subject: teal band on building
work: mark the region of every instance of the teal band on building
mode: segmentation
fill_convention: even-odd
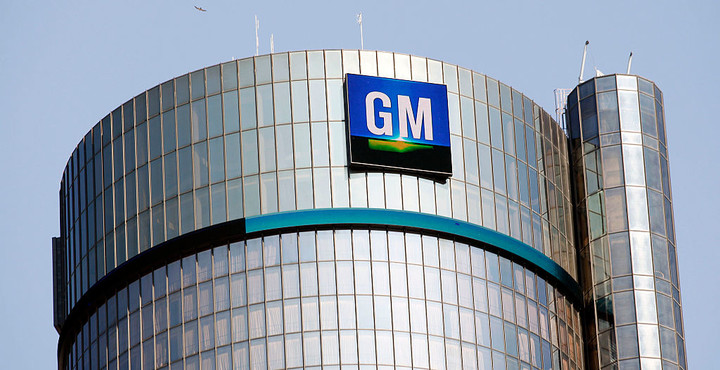
[[[375,227],[396,227],[421,230],[427,232],[441,233],[450,237],[461,238],[471,243],[481,244],[485,247],[493,248],[511,258],[521,260],[530,265],[537,271],[555,280],[564,291],[578,303],[580,302],[580,287],[576,280],[554,261],[526,244],[508,236],[486,228],[466,222],[440,216],[396,210],[374,209],[349,209],[331,209],[294,211],[251,217],[245,220],[246,233],[264,232],[290,228],[299,228],[311,226],[320,227],[329,227],[336,225]]]

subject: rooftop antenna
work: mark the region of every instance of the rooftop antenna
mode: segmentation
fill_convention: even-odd
[[[629,57],[628,61],[626,74],[630,74],[632,58],[633,54],[631,51]]]
[[[586,41],[585,43],[582,60],[580,73],[578,81],[580,81],[577,83],[582,83],[583,81],[583,77],[587,52],[587,48],[589,43],[589,41]]]
[[[361,50],[364,50],[363,30],[362,25],[362,12],[361,12],[357,14],[356,19],[357,17],[357,22],[360,26],[360,34],[361,46]]]
[[[271,34],[270,41],[270,47],[271,53],[274,53],[274,36],[275,35]]]
[[[258,36],[259,26],[259,21],[257,17],[257,15],[255,15],[255,27],[256,45],[256,51],[255,56],[258,56],[259,54],[259,40]]]

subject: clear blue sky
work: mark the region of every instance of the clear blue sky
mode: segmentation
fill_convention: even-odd
[[[139,92],[180,74],[224,61],[255,54],[254,14],[260,18],[260,53],[270,52],[270,34],[274,33],[275,51],[329,48],[360,48],[359,31],[354,14],[364,12],[365,49],[398,51],[440,59],[482,72],[508,83],[552,112],[554,87],[573,87],[577,80],[584,40],[591,40],[586,76],[596,67],[606,73],[624,72],[629,51],[634,51],[633,72],[655,81],[664,92],[689,364],[691,368],[716,368],[720,326],[716,307],[720,304],[718,215],[719,199],[720,126],[711,113],[717,110],[718,62],[720,55],[719,1],[614,1],[592,2],[564,1],[392,1],[334,2],[195,0],[61,1],[5,0],[0,7],[0,236],[0,362],[5,369],[55,369],[57,335],[52,326],[51,236],[59,235],[58,194],[60,177],[68,157],[84,134],[104,115]],[[204,13],[193,9],[195,4],[208,10]]]

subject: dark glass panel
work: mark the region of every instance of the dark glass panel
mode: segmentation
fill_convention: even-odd
[[[655,102],[653,98],[644,94],[640,94],[639,97],[641,115],[642,129],[643,133],[657,138],[657,128],[655,118]]]
[[[645,93],[650,95],[652,98],[654,90],[653,87],[653,83],[649,81],[642,78],[638,78],[638,90]]]
[[[178,158],[179,170],[178,174],[179,182],[179,193],[182,194],[192,189],[193,181],[192,154],[192,148],[190,146],[182,148],[178,152]]]
[[[208,186],[200,189],[196,190],[195,195],[195,223],[198,228],[206,227],[210,225],[210,203]]]
[[[165,198],[173,197],[178,194],[177,167],[176,156],[176,152],[172,152],[164,157],[165,181]]]
[[[112,166],[113,162],[112,161],[112,146],[106,146],[103,150],[103,188],[106,188],[112,184],[113,177],[112,176],[112,171],[113,167]]]
[[[582,133],[583,141],[587,141],[592,138],[596,137],[598,135],[597,114],[595,98],[596,97],[592,96],[585,99],[580,102],[581,111],[581,115]]]
[[[208,131],[209,137],[214,137],[223,134],[222,114],[221,99],[221,95],[216,95],[208,98],[207,101],[207,109],[208,127]]]
[[[486,80],[487,82],[487,96],[488,104],[495,107],[500,108],[499,88],[498,81],[488,77]]]
[[[222,64],[222,69],[223,91],[225,91],[237,89],[237,81],[238,83],[237,75],[237,66],[235,61],[233,61]]]
[[[175,98],[174,93],[175,89],[174,84],[174,79],[166,82],[161,85],[162,101],[162,112],[172,108],[175,104]]]
[[[255,74],[254,69],[254,58],[248,58],[238,61],[239,87],[243,87],[252,86],[254,83],[254,78]]]
[[[510,113],[512,112],[512,108],[511,89],[510,87],[500,82],[500,93],[501,107],[502,111]]]
[[[148,117],[152,117],[160,113],[160,96],[159,87],[155,87],[148,91]]]
[[[146,163],[148,159],[148,137],[147,124],[144,123],[137,126],[135,130],[137,146],[136,144],[136,166],[140,167]]]
[[[123,176],[124,172],[123,153],[123,142],[122,138],[118,138],[118,139],[114,141],[112,146],[113,148],[113,181],[116,181]],[[80,215],[77,212],[76,215]]]
[[[671,192],[669,178],[668,167],[668,163],[666,159],[662,156],[660,156],[660,165],[662,180],[663,188],[663,192],[665,196],[665,197],[670,198],[671,196]]]
[[[518,162],[518,180],[519,192],[520,196],[519,199],[521,203],[530,208],[530,201],[528,181],[528,166],[521,162]]]
[[[217,65],[206,69],[207,95],[212,95],[220,92],[221,87],[220,74],[220,67]]]
[[[123,131],[126,131],[130,129],[134,126],[134,114],[135,116],[134,107],[134,101],[131,99],[123,105]]]
[[[493,148],[502,149],[503,138],[502,137],[502,124],[500,111],[496,108],[490,107],[489,111],[490,133],[490,137]]]
[[[199,71],[192,72],[190,76],[191,84],[191,94],[192,100],[196,100],[205,96],[205,85],[204,70],[197,70]]]
[[[192,134],[193,142],[197,142],[203,140],[207,137],[207,132],[206,113],[205,100],[199,100],[192,103],[191,110],[191,114]]]
[[[532,101],[528,98],[524,96],[523,95],[524,109],[524,117],[523,119],[526,124],[531,125],[532,125]]]
[[[167,240],[169,240],[179,235],[178,200],[179,198],[176,197],[166,200],[165,204],[166,218]]]
[[[289,78],[289,71],[288,54],[284,53],[272,55],[273,73],[273,81],[287,81]]]
[[[504,149],[505,152],[512,155],[515,155],[515,146],[513,120],[512,116],[509,114],[503,113],[502,118]]]
[[[137,192],[135,182],[135,172],[130,172],[125,178],[125,200],[127,217],[129,218],[134,217],[137,212]]]
[[[618,355],[619,359],[638,356],[638,350],[637,325],[630,325],[628,326],[624,326],[617,329],[618,351]],[[626,369],[640,369],[639,364],[635,363],[639,360],[636,359],[628,361],[621,361],[620,368]],[[618,310],[617,306],[615,310]]]
[[[579,114],[578,108],[579,107],[575,106],[570,109],[568,115],[569,123],[570,123],[568,128],[570,138],[575,146],[579,145],[579,140],[581,137]]]
[[[611,234],[609,240],[612,269],[613,276],[619,276],[629,274],[631,273],[630,260],[631,262],[629,241],[627,233]]]
[[[124,142],[125,168],[124,173],[128,173],[134,170],[136,162],[135,155],[135,134],[133,129],[125,133],[124,138]]]
[[[182,148],[190,144],[192,138],[191,133],[190,105],[186,104],[179,107],[175,110],[177,118],[177,132],[178,148]]]
[[[628,223],[626,211],[627,207],[626,206],[625,193],[624,188],[620,187],[620,188],[607,189],[605,193],[606,197],[606,206],[608,227],[608,231],[611,232],[626,230],[628,226]]]
[[[139,95],[135,97],[135,118],[136,124],[142,123],[142,122],[146,121],[147,117],[146,97],[146,93],[144,92]]]
[[[535,145],[536,144],[535,137],[535,132],[531,126],[526,126],[525,130],[526,132],[525,136],[527,147],[527,163],[533,167],[537,167],[537,155]]]
[[[578,89],[579,93],[579,97],[581,101],[582,100],[587,97],[594,94],[595,92],[595,80],[593,79],[594,80],[587,81],[580,85]]]
[[[223,94],[223,115],[224,121],[225,133],[230,133],[235,132],[239,130],[239,122],[238,99],[238,95],[237,91],[231,91]]]
[[[513,108],[513,115],[521,120],[523,116],[522,94],[516,90],[512,90]]]
[[[158,204],[152,208],[152,242],[149,246],[153,246],[165,241],[165,224],[164,209],[163,204]]]
[[[149,155],[150,161],[158,157],[162,154],[162,128],[161,123],[160,116],[155,116],[149,120],[148,124],[149,134]]]
[[[110,115],[106,115],[101,121],[102,137],[102,145],[103,147],[111,142],[112,138],[111,121]]]
[[[675,238],[674,233],[674,224],[673,220],[672,207],[670,202],[668,198],[665,198],[665,217],[667,236],[670,241],[674,242]],[[676,278],[673,282],[677,287],[678,284]]]
[[[209,140],[210,175],[211,183],[215,183],[221,181],[225,178],[225,173],[224,164],[225,160],[224,155],[224,147],[223,145],[224,141],[222,137]]]
[[[620,127],[618,106],[617,99],[617,94],[614,90],[610,92],[602,93],[597,94],[598,102],[598,107],[599,125],[600,133],[603,134],[611,132],[619,131]]]
[[[577,94],[577,88],[575,88],[575,89],[571,91],[567,98],[567,102],[566,105],[569,109],[577,105],[578,101]],[[531,123],[531,121],[528,122]]]
[[[255,72],[257,80],[256,83],[261,84],[272,82],[271,61],[269,56],[260,56],[255,58]],[[322,71],[323,66],[322,57],[322,51],[319,51],[319,67]]]
[[[163,177],[162,158],[158,158],[150,163],[151,197],[151,205],[154,205],[160,202],[164,199],[163,192]]]
[[[193,146],[194,148],[193,153],[194,181],[193,181],[195,188],[203,186],[208,184],[208,179],[209,175],[208,170],[208,165],[207,142],[201,142]]]
[[[666,144],[665,134],[665,130],[664,115],[662,105],[657,100],[655,103],[655,112],[657,120],[657,127],[658,137],[661,143],[665,146]]]
[[[525,128],[524,124],[519,119],[515,119],[515,146],[517,155],[516,155],[518,159],[527,162],[526,150],[525,145],[525,132],[524,128]]]
[[[148,208],[149,204],[150,195],[149,186],[149,174],[148,165],[143,166],[138,168],[137,173],[137,191],[138,207],[138,211],[141,212]]]
[[[665,238],[657,235],[653,235],[652,238],[653,263],[654,271],[654,275],[659,278],[667,280],[671,280],[671,275],[669,269],[668,244]],[[663,317],[663,312],[658,310],[659,317]],[[658,299],[658,304],[660,303]]]
[[[615,77],[616,76],[612,75],[611,76],[607,76],[596,78],[597,89],[598,93],[599,91],[614,90],[616,89]]]
[[[118,107],[118,108],[114,110],[111,114],[112,118],[112,136],[113,140],[117,138],[122,134],[123,128],[122,111],[122,107]]]
[[[180,210],[181,214],[180,219],[181,232],[186,233],[194,230],[194,217],[193,198],[193,194],[189,192],[180,196]]]
[[[138,239],[137,218],[133,218],[127,221],[127,227],[127,258],[129,259],[133,257],[138,254]]]
[[[644,149],[645,177],[647,182],[647,186],[662,192],[662,175],[661,175],[659,155],[656,151],[650,148],[645,147]]]
[[[162,117],[163,137],[163,141],[164,153],[166,154],[175,150],[176,146],[176,133],[175,112],[176,111],[173,110],[163,113]]]
[[[181,105],[187,103],[190,99],[189,75],[186,74],[175,79],[175,92],[177,103],[177,105]]]

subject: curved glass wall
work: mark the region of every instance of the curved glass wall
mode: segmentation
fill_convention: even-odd
[[[683,327],[677,265],[662,93],[651,81],[628,75],[611,75],[592,79],[578,86],[568,97],[568,110],[579,238],[578,243],[584,275],[582,279],[587,316],[595,319],[595,325],[587,325],[588,356],[598,358],[587,363],[594,367],[671,369],[686,368]]]
[[[396,53],[348,50],[329,50],[273,54],[238,60],[202,69],[166,82],[134,97],[101,120],[81,141],[69,161],[60,186],[62,279],[59,283],[64,311],[57,314],[61,322],[88,288],[112,269],[151,247],[182,234],[233,219],[290,210],[337,207],[361,207],[399,209],[442,215],[481,225],[516,238],[546,254],[577,278],[572,226],[566,138],[561,128],[541,109],[521,93],[490,77],[439,61]],[[405,174],[348,171],[343,88],[343,73],[356,73],[447,84],[454,174],[445,184]]]
[[[149,262],[159,268],[144,276],[124,276],[105,292],[86,293],[105,276],[107,282],[117,266],[140,266],[129,261],[168,240],[229,221],[286,211],[332,208],[372,208],[401,210],[450,217],[503,233],[546,255],[577,280],[566,135],[550,116],[525,96],[497,80],[457,66],[425,58],[385,52],[346,50],[325,50],[273,54],[224,63],[175,78],[138,95],[101,120],[80,143],[69,160],[61,184],[61,237],[54,240],[57,296],[56,326],[62,329],[59,358],[61,369],[197,368],[385,367],[512,369],[571,369],[584,367],[579,313],[576,307],[534,267],[455,240],[422,233],[381,230],[345,229],[292,232],[229,243],[207,240],[212,247],[198,247],[180,258]],[[406,174],[356,171],[348,169],[343,81],[345,72],[446,84],[448,91],[453,176],[444,183]],[[72,322],[62,323],[72,311]],[[74,307],[85,296],[83,307]]]
[[[583,369],[580,313],[563,295],[535,273],[503,257],[457,241],[422,234],[380,230],[353,229],[295,232],[221,245],[166,264],[106,295],[76,335],[63,359],[67,369],[177,369],[272,369],[310,367],[336,368],[348,366],[352,368]]]

